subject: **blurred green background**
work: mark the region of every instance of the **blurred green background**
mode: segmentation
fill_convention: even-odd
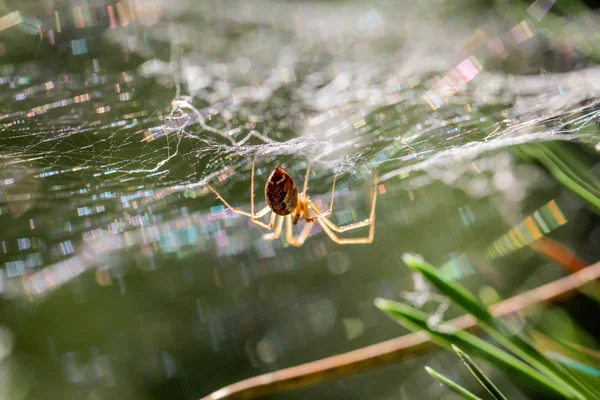
[[[570,273],[531,245],[539,231],[587,264],[599,260],[598,165],[599,18],[594,5],[576,1],[270,1],[56,0],[0,1],[0,388],[0,399],[197,399],[235,381],[359,348],[408,333],[373,305],[375,297],[409,302],[417,291],[427,313],[439,311],[436,299],[402,261],[403,252],[421,253],[450,280],[459,282],[488,302],[498,301]],[[209,181],[234,205],[249,211],[251,160],[256,162],[257,207],[264,207],[263,184],[274,166],[282,165],[299,184],[309,163],[313,167],[309,191],[317,204],[326,205],[333,176],[338,176],[332,219],[341,225],[367,218],[373,172],[380,177],[373,244],[338,246],[317,226],[301,248],[263,240],[264,230],[225,208],[205,187]],[[484,397],[483,390],[452,353],[440,350],[421,357],[272,398],[412,399],[456,398],[423,370],[427,364]],[[517,329],[536,330],[591,348],[596,348],[598,302],[583,295],[529,315]],[[509,399],[550,397],[489,366],[486,371]],[[446,320],[463,314],[452,305],[443,314]]]

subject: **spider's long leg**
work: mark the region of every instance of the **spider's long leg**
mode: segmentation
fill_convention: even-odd
[[[332,209],[334,196],[336,178],[334,175],[331,192],[330,206],[328,210],[324,213],[320,213],[314,217],[309,218],[308,207],[308,203],[305,203],[303,210],[304,216],[307,223],[311,223],[318,219],[330,214]],[[303,186],[303,190],[301,196],[308,199],[308,183],[311,169],[310,164],[307,167],[306,173]],[[295,221],[297,222],[297,218]]]
[[[271,215],[269,224],[265,224],[264,222],[258,220],[256,216],[251,219],[253,223],[266,228],[270,230],[271,229],[274,227],[275,219],[276,219],[276,215],[277,214],[273,213]],[[264,211],[264,209],[260,211]]]
[[[270,222],[268,225],[263,222],[257,219],[261,217],[267,213],[271,209],[267,206],[257,214],[254,214],[254,194],[255,194],[254,190],[255,164],[253,160],[252,164],[251,183],[251,214],[252,214],[251,218],[254,223],[258,225],[268,229],[272,229],[274,225],[276,215],[273,213],[271,216]],[[269,209],[266,212],[265,209]]]
[[[274,213],[273,213],[271,218],[276,217],[277,221],[275,226],[275,230],[272,232],[264,235],[264,239],[269,241],[278,239],[280,237],[282,230],[284,220],[284,216],[278,216]]]
[[[255,163],[253,160],[252,164],[251,173],[251,180],[250,184],[251,188],[250,190],[251,194],[251,200],[250,198],[251,204],[251,213],[253,220],[256,218],[254,211],[254,185],[255,167]]]
[[[334,194],[335,190],[336,177],[334,176],[331,190],[331,194],[329,206],[328,210],[324,212],[320,212],[318,209],[313,206],[311,201],[311,206],[317,213],[318,214],[311,218],[308,217],[308,209],[306,212],[305,219],[306,217],[306,222],[311,223],[319,219],[327,216],[331,214],[333,207]]]
[[[236,213],[250,217],[254,216],[252,214],[235,207],[232,207],[215,189],[209,184],[207,184],[207,186],[217,197],[220,200],[224,203],[227,208]]]
[[[309,163],[307,166],[307,168],[306,173],[303,185],[303,189],[302,193],[306,196],[307,195],[308,183],[309,179],[310,171],[311,168]]]
[[[327,219],[325,218],[317,220],[317,221],[321,226],[325,232],[335,243],[340,244],[367,244],[372,243],[373,239],[373,231],[374,221],[371,221],[371,228],[367,237],[353,238],[342,238],[338,237],[324,221]]]
[[[310,223],[305,224],[305,225],[298,237],[294,237],[292,229],[293,223],[291,215],[287,215],[286,217],[286,242],[296,247],[301,247],[310,233],[314,224]]]
[[[377,176],[375,176],[373,188],[370,215],[368,219],[363,221],[358,222],[347,225],[341,227],[332,222],[328,217],[322,217],[316,221],[321,225],[323,229],[333,241],[339,244],[350,244],[371,243],[374,237],[375,217],[375,210],[377,195],[377,182],[378,184]],[[357,238],[340,238],[333,232],[344,232],[366,226],[369,226],[369,231],[368,236]],[[311,200],[310,205],[317,213],[321,213],[319,209]]]
[[[228,209],[235,213],[243,215],[251,218],[252,222],[258,225],[268,229],[273,229],[273,217],[269,225],[257,219],[260,218],[267,214],[271,209],[267,206],[260,211],[254,215],[238,208],[232,206],[213,188],[209,185],[207,185],[210,190],[223,202]]]
[[[225,205],[228,208],[233,212],[250,217],[252,222],[267,229],[272,229],[274,224],[274,216],[272,216],[269,225],[257,219],[267,214],[271,210],[268,206],[264,208],[256,214],[254,212],[254,162],[252,165],[251,192],[251,214],[238,208],[231,206],[211,185],[207,184],[207,186]]]
[[[261,218],[265,215],[272,210],[267,206],[264,208],[256,214],[253,216],[256,218]],[[273,218],[272,216],[271,218]]]
[[[327,217],[323,217],[318,220],[322,220],[323,224],[325,224],[332,230],[336,232],[340,233],[359,228],[371,225],[371,218],[361,221],[342,226],[339,226],[334,223]],[[318,207],[311,200],[310,205],[315,211],[320,212]]]

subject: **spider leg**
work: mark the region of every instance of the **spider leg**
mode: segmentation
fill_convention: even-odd
[[[272,210],[267,206],[264,208],[256,214],[253,216],[256,218],[261,218],[265,215]]]
[[[305,198],[303,195],[299,195],[298,198],[298,203],[295,210],[294,211],[291,215],[293,216],[293,225],[296,225],[301,216],[304,211],[303,204],[305,208],[306,206],[307,208],[307,201],[306,203]]]
[[[286,242],[296,247],[301,247],[310,233],[314,225],[311,223],[307,223],[302,230],[298,237],[294,237],[292,229],[293,223],[291,215],[287,215],[286,217]]]
[[[267,206],[260,211],[254,215],[238,208],[232,206],[213,188],[209,185],[207,185],[210,190],[223,202],[228,209],[235,213],[243,215],[251,218],[252,222],[267,229],[273,229],[273,216],[269,224],[262,222],[257,219],[265,215],[272,210]]]
[[[251,212],[249,213],[238,208],[231,206],[211,185],[207,184],[207,187],[224,203],[226,207],[230,209],[232,212],[247,216],[251,218],[252,222],[258,225],[267,229],[272,229],[274,225],[274,220],[275,214],[272,215],[269,225],[257,219],[267,214],[271,210],[268,206],[264,208],[256,214],[254,212],[254,162],[252,165],[251,192]]]
[[[370,215],[368,219],[363,221],[358,222],[347,225],[341,227],[332,222],[329,218],[323,216],[317,220],[327,235],[335,242],[339,244],[352,244],[371,243],[374,237],[375,217],[375,210],[377,194],[377,182],[378,184],[377,176],[375,176],[373,188]],[[333,231],[340,233],[366,226],[369,226],[369,231],[368,236],[356,238],[339,238]],[[311,200],[310,205],[317,213],[321,213],[319,209]]]
[[[312,206],[312,202],[310,202],[312,207],[317,213],[318,214],[311,218],[309,218],[308,208],[308,204],[306,205],[306,209],[305,214],[306,222],[311,223],[319,219],[327,216],[331,214],[333,207],[334,194],[335,188],[336,178],[334,175],[331,191],[331,195],[330,200],[329,207],[327,211],[323,212],[317,211],[319,210]],[[305,182],[306,186],[307,182]]]
[[[305,219],[307,223],[312,223],[318,219],[331,214],[333,204],[335,185],[336,179],[335,174],[332,185],[331,194],[330,205],[328,210],[313,217],[309,219],[308,205],[308,184],[310,173],[310,165],[308,165],[307,168],[303,186],[303,190],[300,197],[307,199],[307,202],[303,204],[302,210],[304,214]],[[298,218],[296,218],[294,224],[296,223]]]
[[[250,189],[251,195],[251,200],[250,198],[251,206],[251,212],[253,220],[254,220],[255,216],[254,209],[254,183],[255,169],[255,165],[254,161],[252,162],[251,175]]]
[[[255,195],[254,189],[255,165],[254,160],[252,164],[251,187],[251,214],[252,214],[251,218],[252,222],[258,225],[268,229],[272,229],[274,225],[276,214],[272,213],[269,224],[268,225],[263,222],[258,220],[258,219],[267,213],[271,209],[267,206],[257,214],[254,213],[254,193]]]
[[[255,216],[251,218],[252,222],[260,226],[264,227],[268,229],[273,229],[275,221],[276,215],[277,214],[273,213],[271,215],[269,224],[265,224],[264,222],[258,220],[259,216]],[[260,215],[260,213],[266,210],[264,209],[256,215]],[[269,208],[268,206],[265,208]],[[266,211],[270,211],[270,209]]]
[[[374,235],[373,234],[374,221],[370,221],[371,228],[367,237],[351,238],[341,238],[335,234],[331,228],[325,223],[326,217],[316,221],[321,225],[321,226],[325,232],[335,243],[343,245],[344,244],[367,244],[372,243]]]
[[[284,220],[284,216],[278,216],[274,213],[273,212],[272,217],[272,218],[276,216],[277,217],[277,221],[275,226],[275,230],[272,232],[264,235],[263,238],[270,241],[275,240],[279,238],[281,234]]]
[[[325,217],[318,218],[332,230],[339,233],[371,225],[371,218],[361,221],[342,226],[339,226],[332,222],[328,217],[324,216]],[[319,208],[311,200],[310,204],[311,208],[315,209],[318,213]]]
[[[303,185],[303,189],[302,193],[306,196],[307,194],[309,177],[310,173],[310,168],[311,170],[310,164],[308,164],[307,167],[306,173]]]

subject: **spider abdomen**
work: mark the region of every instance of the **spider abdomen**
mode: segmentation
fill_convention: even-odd
[[[268,205],[275,214],[284,216],[292,213],[296,208],[298,200],[298,193],[292,177],[280,168],[276,167],[268,179],[265,186],[265,196]]]

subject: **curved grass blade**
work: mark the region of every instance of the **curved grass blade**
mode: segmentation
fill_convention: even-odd
[[[431,335],[432,341],[443,347],[449,348],[451,344],[455,344],[468,351],[486,360],[501,370],[509,372],[526,382],[543,390],[570,399],[579,399],[576,394],[546,376],[521,360],[506,352],[467,332],[451,327],[440,325],[440,330],[432,330],[427,323],[429,317],[426,313],[411,306],[379,298],[375,300],[375,305],[400,324],[413,331],[426,331]]]
[[[524,158],[534,158],[547,168],[550,173],[562,184],[576,194],[593,207],[597,213],[600,212],[600,182],[597,176],[591,173],[593,165],[585,162],[583,158],[578,155],[565,143],[538,143],[520,146],[513,148],[514,152]]]
[[[453,344],[452,347],[453,349],[463,361],[467,367],[485,389],[497,400],[507,400],[506,398],[487,376],[481,370],[472,360],[467,354],[463,352],[460,348]]]
[[[494,318],[487,308],[471,293],[462,286],[454,282],[449,282],[437,274],[437,269],[432,265],[426,262],[421,256],[407,253],[402,255],[402,258],[408,267],[424,276],[427,280],[438,288],[445,295],[470,314],[474,316],[478,321],[493,324]]]
[[[471,400],[484,400],[470,392],[455,382],[427,366],[426,365],[425,369],[433,378],[437,380],[449,389],[454,392],[466,399]]]
[[[566,349],[572,352],[582,358],[596,361],[600,361],[600,352],[596,350],[580,345],[571,342],[567,340],[561,339],[555,339],[555,342],[561,345]]]
[[[404,253],[403,260],[414,271],[421,273],[424,277],[457,305],[475,317],[482,328],[504,347],[523,360],[543,373],[551,380],[573,394],[574,398],[582,400],[589,398],[598,398],[597,393],[587,385],[576,379],[561,366],[546,357],[536,349],[532,342],[521,334],[513,335],[503,321],[493,316],[485,306],[477,298],[461,285],[456,282],[448,282],[438,274],[436,268],[422,259],[422,257]]]

